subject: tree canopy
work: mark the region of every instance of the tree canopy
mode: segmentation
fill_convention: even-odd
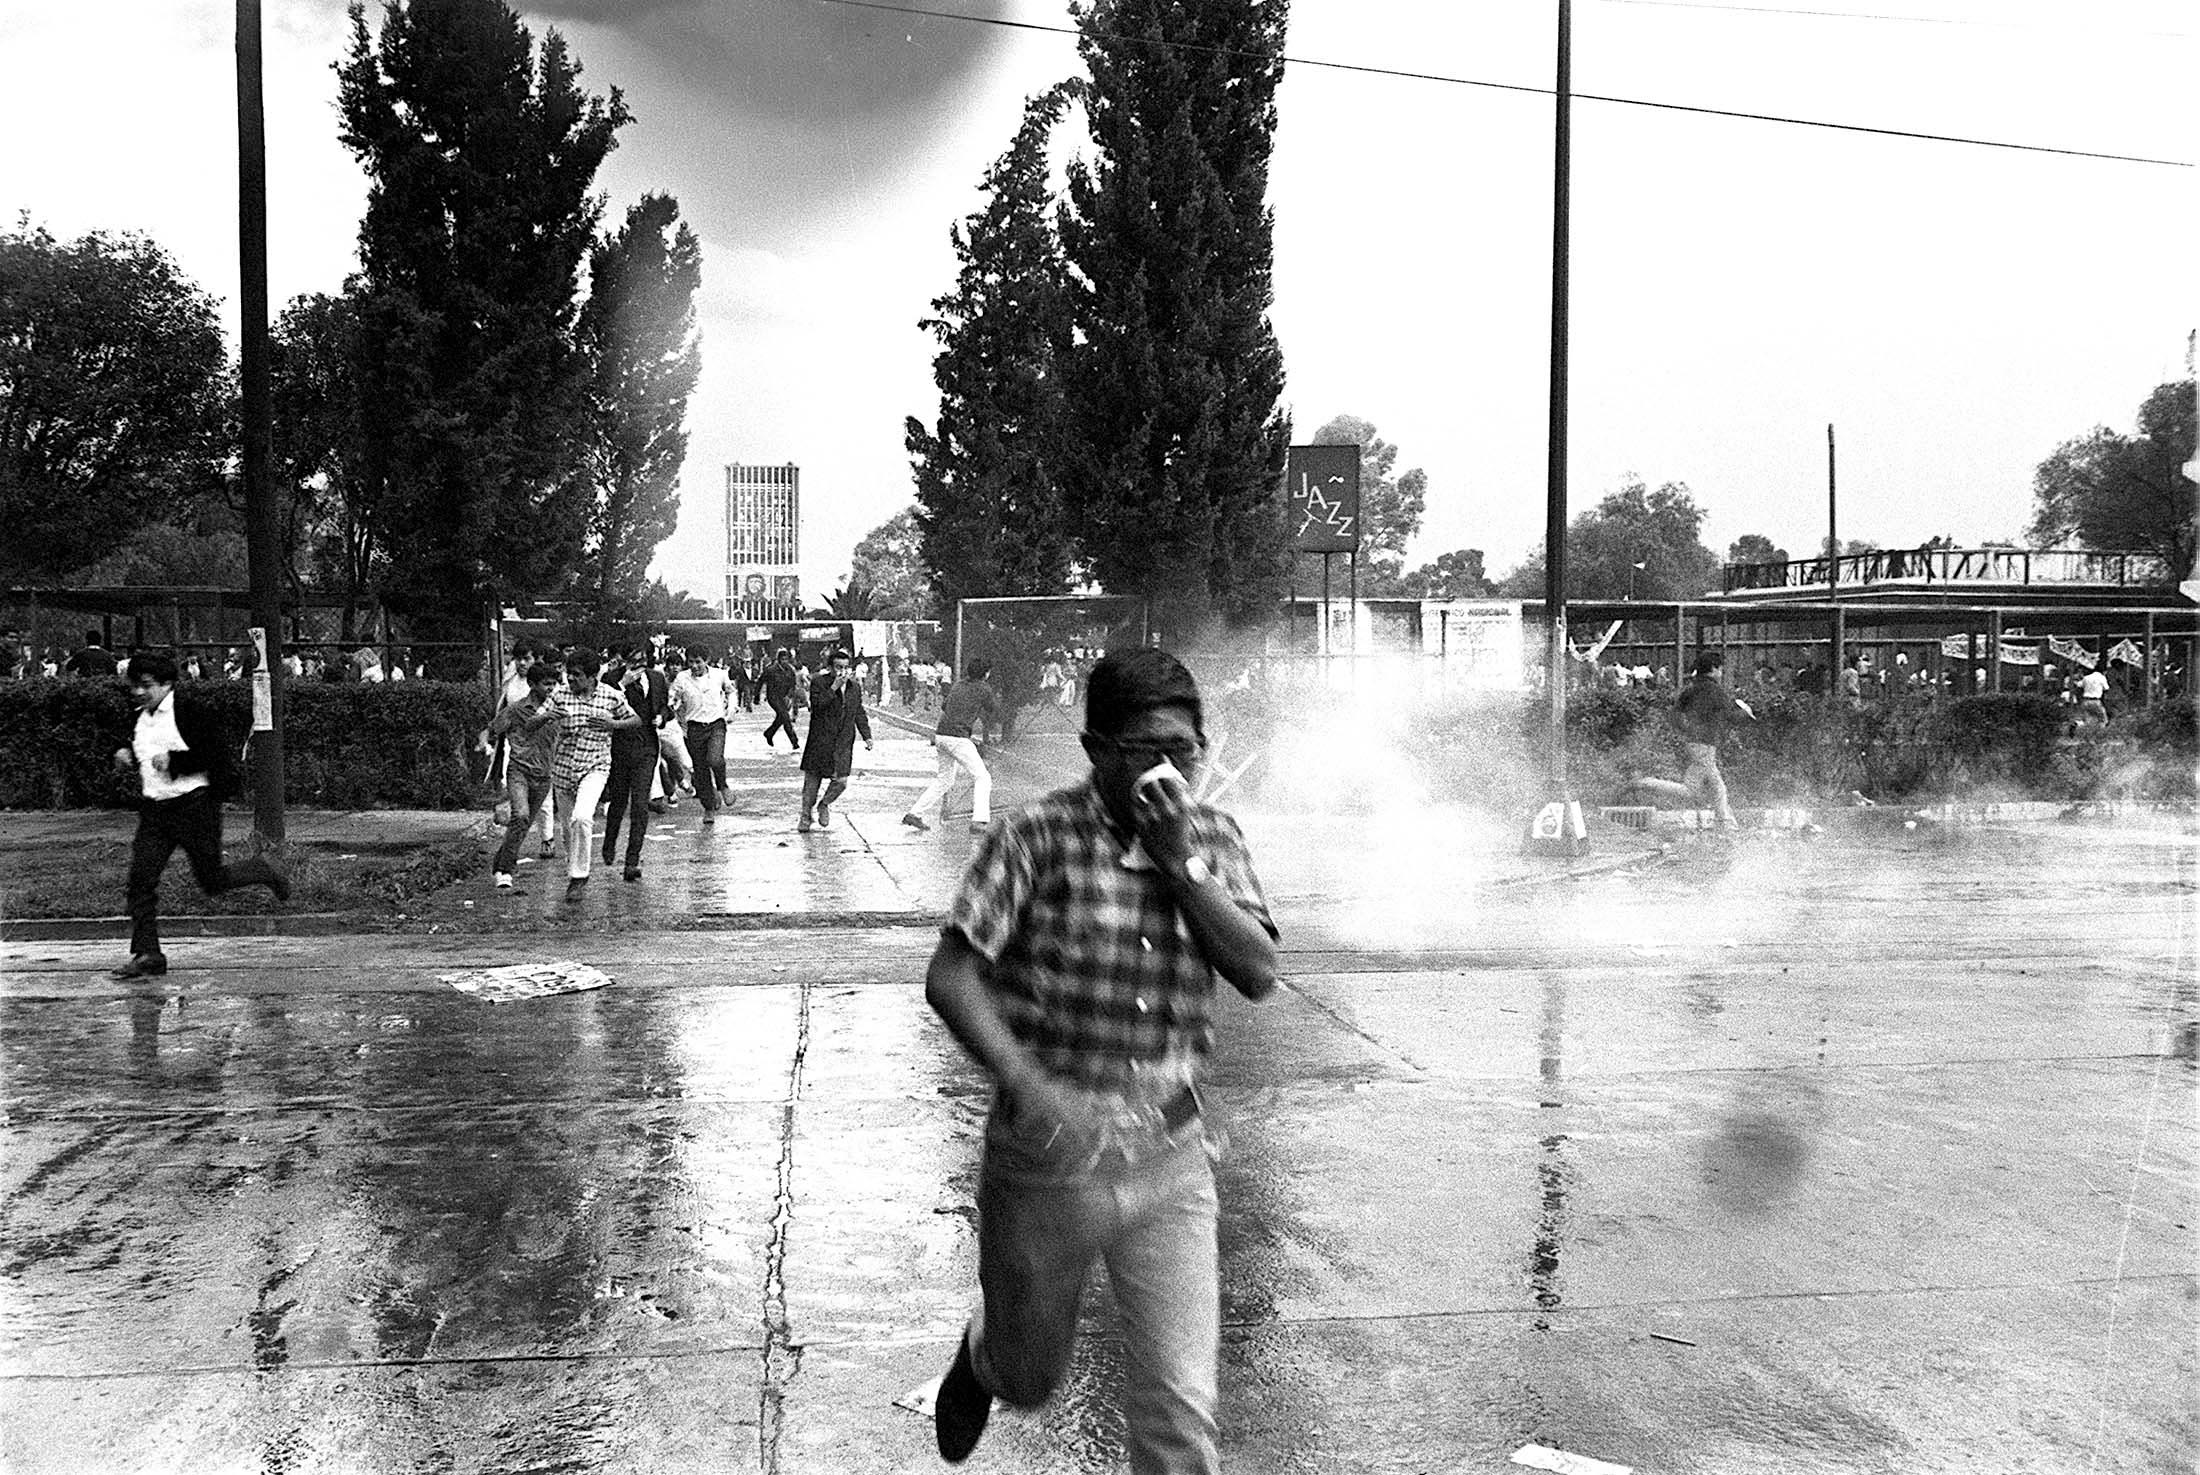
[[[881,618],[897,620],[933,619],[933,598],[922,557],[922,536],[914,509],[905,509],[866,534],[852,552],[850,582],[871,588],[882,610]]]
[[[1719,583],[1718,561],[1698,538],[1705,516],[1684,483],[1668,482],[1653,491],[1637,477],[1605,496],[1595,508],[1576,515],[1567,529],[1567,598],[1625,600],[1669,601],[1695,598]],[[1512,598],[1542,599],[1545,560],[1540,548],[1501,581],[1500,592]]]
[[[701,283],[701,249],[671,196],[649,193],[630,209],[620,230],[598,242],[590,254],[591,291],[578,323],[578,341],[588,369],[586,458],[592,501],[578,582],[581,594],[608,616],[626,619],[636,610],[653,553],[678,524],[678,482],[688,445],[686,409],[701,370],[693,301]]]
[[[2041,547],[2072,542],[2101,551],[2147,551],[2163,559],[2171,583],[2192,573],[2200,530],[2194,485],[2182,469],[2195,458],[2195,382],[2189,379],[2157,386],[2139,408],[2136,435],[2128,436],[2102,426],[2061,445],[2037,467],[2034,482],[2034,512],[2028,536]]]
[[[0,237],[0,514],[8,533],[0,543],[0,575],[25,582],[59,579],[111,552],[134,532],[218,498],[233,454],[233,383],[213,300],[158,245],[140,234],[92,232],[66,244],[21,222]]]
[[[1469,599],[1490,597],[1497,589],[1485,572],[1483,549],[1458,549],[1441,555],[1433,561],[1420,566],[1399,578],[1397,592],[1406,597],[1428,599]]]
[[[364,471],[383,522],[388,563],[382,594],[426,639],[469,633],[485,599],[518,597],[563,586],[580,559],[591,498],[586,462],[588,364],[574,342],[578,277],[601,215],[592,181],[629,115],[616,89],[605,102],[579,87],[580,67],[554,29],[539,47],[504,0],[390,0],[377,39],[354,2],[350,53],[338,69],[342,140],[360,162],[370,187],[359,235],[360,395],[367,433]]]
[[[1732,564],[1785,563],[1789,557],[1788,553],[1774,544],[1770,537],[1755,533],[1746,533],[1733,541],[1728,548],[1727,561]]]
[[[1283,360],[1267,315],[1272,298],[1272,218],[1266,199],[1288,6],[1264,0],[1097,0],[1074,9],[1088,78],[1082,96],[1095,152],[1071,163],[1060,227],[1064,254],[1074,270],[1077,345],[1069,356],[1067,441],[1062,460],[1090,569],[1111,593],[1144,596],[1162,606],[1164,625],[1213,613],[1240,618],[1263,612],[1282,591],[1291,565],[1281,481],[1290,425],[1280,409]]]
[[[1373,422],[1345,413],[1329,420],[1313,433],[1311,445],[1358,445],[1361,449],[1360,493],[1362,544],[1360,551],[1360,593],[1371,596],[1406,593],[1404,559],[1407,546],[1419,532],[1426,501],[1427,474],[1420,467],[1393,474],[1399,453],[1397,446],[1381,439]],[[1321,555],[1300,554],[1294,578],[1301,592],[1318,585]]]
[[[904,436],[916,479],[915,529],[922,561],[943,604],[974,595],[1052,595],[1069,589],[1076,539],[1062,490],[1063,363],[1072,342],[1066,279],[1049,210],[1046,143],[1070,96],[1066,85],[1031,98],[1011,146],[987,171],[980,186],[987,203],[950,232],[960,266],[954,291],[931,302],[935,316],[919,323],[942,344],[933,366],[940,402],[934,429],[910,416]]]

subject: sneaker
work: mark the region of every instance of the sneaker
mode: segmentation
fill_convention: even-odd
[[[972,832],[981,832],[989,828],[990,820],[973,819],[970,823],[969,827]]]
[[[959,1464],[970,1455],[985,1429],[993,1400],[976,1377],[966,1333],[955,1358],[936,1393],[934,1415],[937,1450],[944,1461]]]
[[[164,975],[167,970],[164,955],[158,953],[134,954],[127,962],[109,971],[108,978],[120,981]]]
[[[499,872],[494,874],[494,884],[497,889],[504,890],[512,889],[515,883],[513,875],[509,873]]]
[[[901,818],[900,823],[920,832],[928,831],[930,826],[919,816],[914,813],[906,813]]]

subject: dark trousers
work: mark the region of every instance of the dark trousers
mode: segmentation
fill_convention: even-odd
[[[784,697],[768,697],[768,702],[774,714],[774,721],[765,729],[764,739],[769,747],[775,732],[783,727],[788,737],[791,748],[799,748],[790,701]]]
[[[610,774],[605,786],[605,816],[601,852],[606,865],[612,864],[623,820],[630,820],[625,857],[625,869],[638,869],[649,817],[649,803],[656,776],[658,757],[653,738],[648,751],[628,751],[616,744],[612,753]]]
[[[715,814],[720,806],[721,796],[729,791],[725,763],[727,723],[723,720],[709,723],[685,723],[685,741],[695,775],[695,786],[706,812]]]
[[[141,803],[127,882],[127,905],[132,924],[132,955],[161,953],[157,921],[159,880],[175,849],[183,848],[197,886],[209,896],[242,886],[256,884],[272,886],[277,874],[267,862],[256,857],[230,865],[223,864],[221,835],[222,813],[210,790],[202,788],[170,800],[148,800]]]

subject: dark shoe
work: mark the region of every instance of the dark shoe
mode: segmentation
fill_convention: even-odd
[[[913,813],[908,813],[901,817],[901,824],[912,828],[920,832],[928,831],[930,827],[921,817]]]
[[[702,825],[707,826],[714,826],[717,817],[715,812],[706,812],[701,821]]]
[[[810,833],[813,828],[813,821],[811,815],[805,811],[799,818],[797,826],[798,833]]]
[[[829,828],[831,823],[830,805],[821,801],[816,808],[816,822],[819,828]]]
[[[937,1450],[947,1463],[960,1463],[969,1456],[985,1429],[993,1401],[975,1375],[966,1332],[956,1357],[937,1391],[934,1413]]]
[[[109,971],[108,977],[119,981],[164,975],[167,970],[164,954],[134,954],[128,962]]]
[[[566,891],[566,898],[573,899],[580,895],[587,884],[588,877],[569,877]]]
[[[289,879],[284,871],[270,864],[267,884],[277,903],[286,903],[291,899],[292,889]]]
[[[623,873],[623,879],[627,882],[639,882],[642,878],[642,870],[637,866],[628,866]]]
[[[602,864],[607,867],[614,865],[616,862],[615,852],[607,851],[601,855]]]
[[[666,800],[660,798],[648,800],[648,808],[651,813],[659,815],[665,814],[668,808]]]

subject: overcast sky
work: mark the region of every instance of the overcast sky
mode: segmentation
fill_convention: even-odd
[[[1582,101],[1574,113],[1571,500],[1582,510],[1629,475],[1691,486],[1714,551],[1750,531],[1802,552],[1824,534],[1826,424],[1838,426],[1842,536],[1890,543],[2018,537],[2029,515],[2031,469],[2060,441],[2103,423],[2125,429],[2153,385],[2182,375],[2194,319],[2195,171]],[[613,221],[645,190],[672,192],[704,242],[703,356],[678,533],[659,550],[657,572],[702,595],[721,588],[723,465],[793,460],[803,467],[805,593],[819,598],[843,577],[854,541],[911,502],[902,418],[932,413],[931,342],[915,325],[954,276],[947,228],[977,205],[976,180],[1009,140],[1025,95],[1079,70],[1069,36],[801,0],[559,0],[520,7],[535,30],[563,29],[595,90],[622,88],[636,117],[600,178]],[[1294,63],[1283,82],[1271,193],[1276,222],[1276,322],[1299,436],[1340,412],[1361,415],[1429,475],[1429,509],[1414,561],[1466,545],[1505,571],[1540,538],[1544,491],[1553,103],[1524,93]],[[2159,159],[2193,159],[2191,5],[2170,0],[1577,0],[1573,84],[1584,93]],[[232,0],[0,0],[0,209],[68,237],[96,227],[147,232],[236,314]],[[351,266],[365,183],[337,141],[333,73],[348,27],[336,0],[265,0],[272,299],[337,288]],[[1296,0],[1287,48],[1294,58],[1548,88],[1555,0]],[[1063,26],[1062,0],[911,0],[924,8]]]

